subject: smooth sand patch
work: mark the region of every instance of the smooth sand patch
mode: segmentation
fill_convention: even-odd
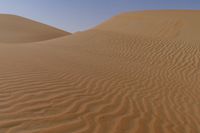
[[[19,16],[4,14],[0,14],[0,43],[17,43],[34,42],[43,41],[51,39],[56,39],[54,38],[61,37],[67,35],[71,34],[70,33],[57,29],[53,27],[47,26],[49,25],[42,24],[38,22],[28,19]]]

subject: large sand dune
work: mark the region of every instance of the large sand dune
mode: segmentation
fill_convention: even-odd
[[[101,29],[109,31],[114,31],[123,33],[128,34],[145,36],[150,37],[159,37],[169,39],[185,40],[192,41],[200,40],[200,35],[199,37],[200,29],[200,25],[199,27],[200,20],[200,16],[199,18],[200,11],[170,11],[165,10],[161,11],[147,11],[132,13],[126,13],[116,16],[102,24],[96,27],[96,29]]]
[[[48,26],[44,24],[39,23],[25,18],[13,15],[1,14],[0,15],[0,43],[16,43],[33,42],[42,41],[64,36],[69,34],[71,34],[64,31]]]
[[[159,16],[166,16],[166,11],[151,11],[149,12],[141,12],[139,16],[146,18],[137,20],[137,13],[122,14],[95,28],[87,31],[74,34],[47,41],[31,43],[21,43],[14,45],[0,43],[0,133],[200,133],[200,42],[198,37],[200,33],[198,30],[200,26],[196,24],[200,14],[198,11],[173,11],[167,12],[167,19]],[[162,25],[165,21],[175,21],[180,16],[181,26],[177,25],[179,34],[174,34],[176,29],[170,24]],[[148,13],[153,19],[146,19]],[[161,25],[156,27],[153,22]],[[166,32],[167,29],[174,31]]]

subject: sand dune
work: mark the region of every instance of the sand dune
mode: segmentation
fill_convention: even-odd
[[[23,43],[16,45],[0,44],[0,133],[200,133],[200,71],[200,43],[196,34],[200,28],[197,24],[193,34],[188,34],[186,30],[191,30],[188,24],[190,22],[192,28],[196,23],[196,15],[199,12],[183,11],[170,11],[169,17],[172,21],[174,16],[181,16],[183,24],[181,29],[178,25],[181,32],[177,35],[169,35],[175,32],[160,35],[171,25],[166,25],[162,26],[164,31],[162,32],[160,28],[153,25],[155,29],[155,34],[148,34],[150,28],[143,29],[143,26],[134,31],[135,20],[134,13],[122,14],[93,29],[47,41],[31,43]],[[146,18],[140,23],[151,25],[155,21],[165,21],[156,14],[165,15],[167,11],[151,11],[139,13],[141,17],[150,14],[154,18],[149,22]],[[127,25],[123,31],[123,27],[118,26],[118,20],[121,25]],[[190,20],[187,19],[188,14],[192,15]],[[129,19],[125,17],[127,15],[132,15]],[[130,21],[134,23],[126,24]]]
[[[168,39],[172,39],[190,41],[200,41],[199,32],[200,34],[200,29],[199,25],[200,21],[200,16],[199,18],[200,11],[179,11],[164,10],[162,11],[147,11],[132,13],[126,13],[116,16],[102,24],[96,27],[96,29],[119,32],[127,34],[138,35],[150,37],[159,37]]]
[[[48,26],[44,24],[39,23],[25,18],[13,15],[4,14],[0,14],[0,43],[14,43],[33,42],[42,41],[64,36],[69,34],[71,34],[64,31]]]

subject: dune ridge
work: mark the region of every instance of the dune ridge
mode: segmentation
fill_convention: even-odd
[[[70,34],[71,33],[67,32],[61,30],[32,20],[18,16],[14,15],[4,14],[0,14],[0,30],[1,28],[0,35],[0,43],[18,43],[35,42],[47,40],[52,39],[59,37],[65,36]]]
[[[200,133],[200,106],[199,102],[200,86],[200,43],[188,38],[182,38],[184,35],[174,37],[150,36],[139,34],[133,31],[131,26],[129,30],[125,29],[123,32],[114,26],[110,29],[106,21],[106,26],[100,27],[68,36],[64,36],[53,40],[34,43],[23,43],[19,45],[7,45],[0,42],[0,133]],[[160,11],[154,11],[156,19],[157,14],[163,14]],[[116,21],[110,21],[109,25],[113,22],[115,26]],[[125,21],[123,15],[120,21]],[[153,15],[152,11],[148,12]],[[158,26],[156,30],[160,30]],[[141,32],[145,32],[143,28]],[[185,34],[184,30],[181,34]],[[130,21],[133,21],[131,16]],[[181,38],[180,40],[175,38]]]
[[[180,40],[189,41],[200,41],[199,35],[200,31],[199,25],[200,21],[199,15],[200,11],[180,10],[159,10],[157,11],[147,11],[123,13],[112,18],[96,27],[94,28],[97,29],[102,30],[113,31],[128,34],[133,34],[140,35],[148,37],[158,37],[168,39]]]

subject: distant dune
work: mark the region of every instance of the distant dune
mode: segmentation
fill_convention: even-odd
[[[37,22],[24,18],[18,16],[5,14],[0,14],[0,43],[4,42],[5,43],[15,43],[30,42],[34,42],[47,40],[63,36],[70,34],[66,32]]]
[[[2,30],[1,29],[0,42],[16,42],[30,42],[13,45],[6,43],[0,43],[0,133],[200,133],[200,42],[199,38],[200,32],[200,11],[145,11],[141,12],[126,13],[116,16],[102,24],[90,30],[77,33],[68,36],[68,33],[60,32],[51,32],[55,37],[60,36],[59,38],[49,40],[43,36],[49,28],[39,28],[33,32],[31,31],[31,35],[37,33],[41,35],[37,38],[31,39],[30,40],[25,37],[18,40],[12,31],[22,32],[19,30],[10,30],[12,37],[4,39]],[[28,29],[35,25],[35,23],[25,25],[25,29],[24,33],[30,33]],[[20,21],[14,22],[8,21],[11,25],[23,25]],[[9,27],[3,26],[5,31],[8,32]],[[0,22],[4,21],[0,17]],[[16,20],[21,19],[16,16]]]

